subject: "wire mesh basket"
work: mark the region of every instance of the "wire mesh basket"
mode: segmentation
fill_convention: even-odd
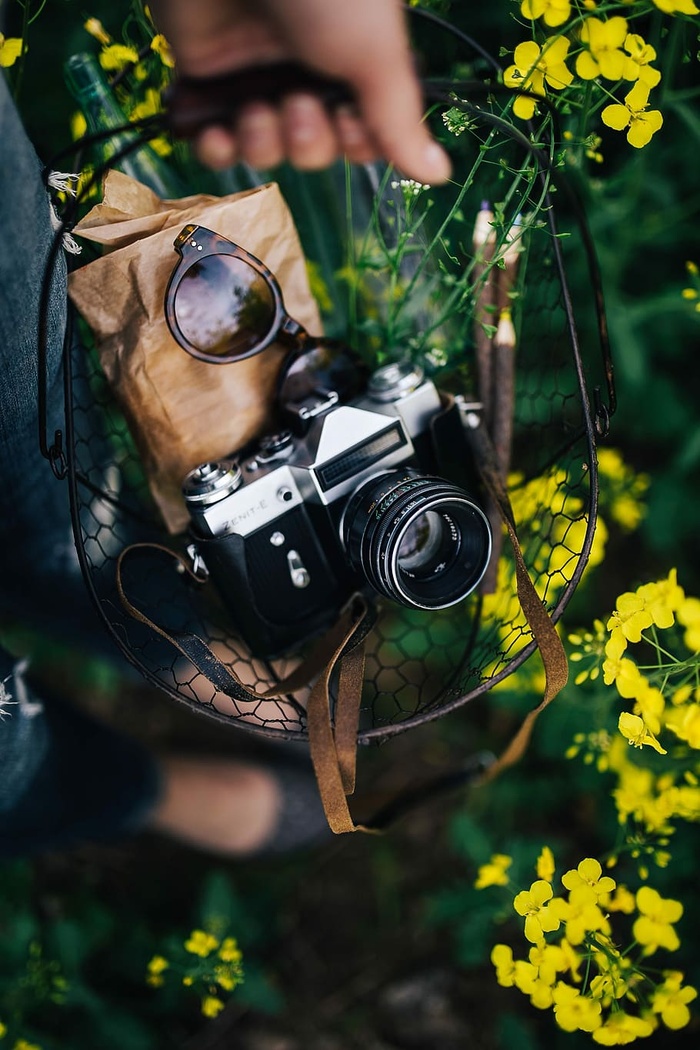
[[[494,201],[494,273],[516,227],[525,247],[509,302],[517,335],[512,447],[507,486],[524,561],[539,596],[555,622],[561,616],[580,579],[591,548],[597,507],[596,431],[605,430],[607,410],[600,388],[612,399],[611,374],[595,263],[585,229],[556,172],[556,126],[548,112],[534,130],[510,118],[511,95],[498,90],[497,64],[463,36],[454,47],[460,82],[441,52],[442,73],[431,110],[435,131],[451,151],[456,176],[448,188],[432,193],[406,183],[375,165],[351,169],[341,166],[323,176],[282,173],[279,180],[298,225],[307,256],[322,269],[330,296],[325,319],[331,334],[362,342],[369,360],[391,361],[395,346],[377,346],[372,333],[388,312],[400,320],[401,349],[427,368],[437,386],[459,396],[467,407],[477,402],[475,313],[486,276],[476,268],[470,230],[483,200]],[[305,739],[307,688],[277,699],[261,697],[300,661],[297,653],[271,661],[252,657],[213,586],[194,586],[155,550],[145,549],[123,566],[123,585],[133,604],[168,631],[187,630],[203,638],[223,664],[234,669],[242,686],[221,691],[153,629],[131,616],[118,596],[116,563],[129,544],[160,544],[184,551],[189,540],[167,535],[149,493],[138,455],[94,352],[76,336],[67,347],[69,479],[78,552],[95,606],[118,647],[149,681],[194,710],[269,738]],[[502,544],[492,593],[476,592],[448,609],[426,611],[383,602],[367,641],[358,743],[376,742],[452,711],[494,687],[532,655],[536,645],[517,598],[512,552]],[[401,279],[408,292],[398,313],[380,266],[366,266],[363,297],[336,276],[352,260],[356,268],[378,248],[395,247],[411,208],[416,234],[402,264]],[[335,216],[335,237],[316,220],[323,210]],[[566,277],[570,259],[577,268],[575,299]],[[456,309],[438,313],[448,298]],[[466,75],[470,96],[459,87]]]

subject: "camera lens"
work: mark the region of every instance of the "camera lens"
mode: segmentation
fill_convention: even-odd
[[[404,605],[426,609],[445,608],[460,601],[474,589],[485,572],[491,552],[491,535],[487,518],[475,502],[459,487],[439,478],[420,475],[416,470],[388,471],[366,482],[351,497],[344,516],[343,540],[353,566],[380,593]]]

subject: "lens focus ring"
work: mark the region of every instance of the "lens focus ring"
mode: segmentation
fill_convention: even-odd
[[[459,487],[439,478],[422,475],[413,470],[389,471],[368,481],[352,495],[345,513],[343,540],[354,568],[380,593],[404,605],[427,609],[445,608],[463,599],[474,589],[485,572],[491,552],[491,534],[487,519],[476,503]]]

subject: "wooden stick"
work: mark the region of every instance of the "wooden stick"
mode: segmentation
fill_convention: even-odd
[[[482,405],[484,423],[490,430],[492,389],[492,337],[488,330],[496,325],[497,305],[496,297],[497,293],[494,269],[492,264],[496,241],[496,232],[492,224],[494,215],[489,203],[484,200],[476,217],[473,235],[475,305],[473,323],[477,396]]]
[[[522,244],[519,233],[520,221],[518,216],[509,232],[506,249],[503,255],[504,268],[494,267],[496,290],[495,299],[498,312],[498,321],[491,348],[490,397],[490,416],[488,426],[493,443],[500,474],[505,488],[510,468],[515,398],[515,359],[516,335],[511,313],[511,308]],[[491,524],[493,541],[491,560],[481,583],[481,590],[483,594],[493,593],[497,587],[498,565],[503,545],[503,524],[498,513],[494,521],[491,507],[487,506],[486,512]]]

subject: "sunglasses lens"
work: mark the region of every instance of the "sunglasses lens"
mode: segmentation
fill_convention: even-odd
[[[180,330],[188,342],[202,354],[217,359],[233,359],[251,355],[272,331],[276,314],[276,305],[272,291],[266,280],[249,264],[230,255],[210,255],[195,262],[185,273],[177,288],[174,304],[175,317]]]

